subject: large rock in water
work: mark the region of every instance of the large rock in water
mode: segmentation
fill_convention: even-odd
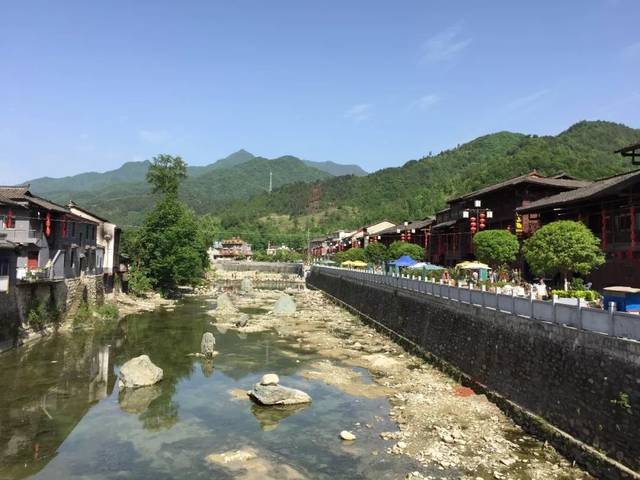
[[[249,317],[247,314],[242,314],[239,319],[235,322],[235,326],[238,327],[246,327],[248,323]]]
[[[253,292],[253,284],[250,278],[243,278],[240,285],[240,289],[242,293],[249,294]]]
[[[216,343],[214,335],[210,332],[205,332],[202,337],[201,342],[201,352],[205,357],[210,358],[214,356],[215,352],[215,343]]]
[[[272,384],[264,385],[257,383],[249,393],[249,396],[260,405],[269,406],[296,405],[310,403],[312,399],[308,394],[300,390]]]
[[[296,313],[296,305],[294,299],[290,295],[284,294],[276,302],[273,308],[273,313],[277,315],[291,315]]]
[[[135,388],[157,384],[163,377],[163,370],[152,363],[147,355],[142,355],[129,360],[121,367],[119,377],[119,388]]]
[[[217,297],[217,302],[216,311],[222,313],[233,313],[238,312],[230,297],[227,293],[223,293]]]

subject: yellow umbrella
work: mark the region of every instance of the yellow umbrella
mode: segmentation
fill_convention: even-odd
[[[353,266],[354,262],[350,260],[346,261],[345,261],[340,264],[343,266]]]
[[[481,269],[490,270],[491,268],[487,265],[483,263],[479,262],[474,262],[466,261],[456,265],[456,267],[461,269],[476,270]]]
[[[362,261],[357,260],[357,261],[350,262],[353,267],[366,267],[367,265],[367,263]]]

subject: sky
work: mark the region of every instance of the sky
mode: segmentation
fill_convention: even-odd
[[[83,172],[112,170],[125,162],[143,160],[160,153],[179,155],[191,165],[205,165],[242,148],[270,158],[288,154],[311,160],[358,164],[369,171],[398,165],[496,131],[506,130],[543,135],[559,133],[579,120],[609,120],[640,128],[640,0],[437,1],[429,0],[222,1],[206,0],[173,1],[149,0],[96,2],[76,1],[0,0],[0,184],[13,184],[41,176],[59,177]]]

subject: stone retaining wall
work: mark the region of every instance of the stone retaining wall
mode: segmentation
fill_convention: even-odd
[[[404,342],[416,347],[450,372],[457,372],[476,388],[485,391],[504,409],[510,412],[525,428],[552,441],[556,447],[602,478],[637,478],[632,471],[640,469],[640,344],[590,332],[586,332],[543,322],[533,322],[516,316],[437,298],[416,295],[384,285],[363,285],[351,280],[313,270],[307,280],[309,286],[320,289],[401,337]]]
[[[303,263],[270,262],[226,261],[218,261],[213,263],[213,267],[220,270],[233,272],[246,271],[268,272],[279,273],[285,273],[303,275]]]

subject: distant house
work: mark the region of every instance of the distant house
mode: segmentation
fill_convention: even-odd
[[[289,252],[292,250],[287,246],[283,244],[279,246],[272,245],[269,243],[265,253],[268,255],[275,255],[278,251]]]
[[[215,242],[213,246],[209,250],[210,259],[216,260],[252,259],[253,255],[251,245],[243,240],[239,237],[232,237],[232,238],[219,242]]]
[[[519,235],[525,235],[536,227],[538,220],[537,216],[520,217],[516,210],[540,199],[563,192],[571,191],[587,186],[591,182],[578,180],[564,174],[547,177],[534,171],[448,200],[448,207],[436,213],[435,223],[430,227],[427,255],[427,260],[433,263],[447,266],[454,265],[460,261],[474,259],[472,238],[475,232],[484,229],[505,229]]]
[[[67,208],[32,194],[26,185],[15,187],[0,187],[0,271],[6,274],[1,276],[0,283],[5,289],[17,281],[29,282],[40,281],[52,281],[76,277],[85,274],[102,273],[102,259],[105,251],[96,243],[98,223],[74,214]]]
[[[97,251],[103,253],[101,261],[97,258],[97,263],[101,266],[104,277],[106,291],[113,290],[114,281],[117,275],[121,274],[120,269],[120,257],[119,253],[121,230],[117,225],[81,207],[73,202],[69,202],[68,208],[74,216],[81,217],[97,224],[96,245],[102,249],[98,248]]]
[[[422,220],[416,220],[408,222],[380,231],[372,241],[382,243],[387,246],[394,242],[399,241],[416,244],[424,248],[427,247],[430,226],[433,224],[435,218],[429,217]]]
[[[396,224],[387,220],[382,220],[382,221],[366,226],[362,227],[348,237],[345,238],[343,242],[344,246],[347,246],[347,241],[351,248],[365,248],[371,240],[377,239],[377,235],[383,231],[397,226]]]

